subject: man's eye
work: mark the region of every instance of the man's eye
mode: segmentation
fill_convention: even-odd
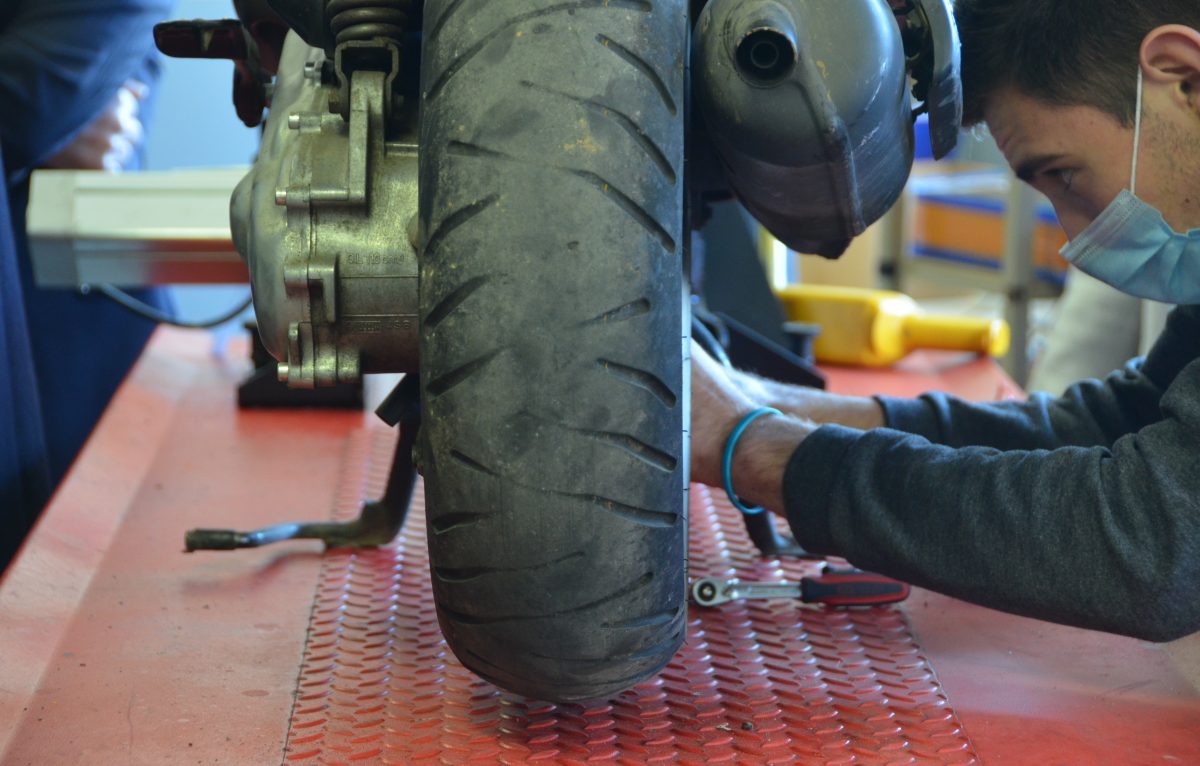
[[[1075,172],[1073,169],[1057,169],[1048,172],[1047,174],[1058,182],[1062,184],[1062,191],[1070,191],[1073,183]]]

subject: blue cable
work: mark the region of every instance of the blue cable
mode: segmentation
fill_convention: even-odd
[[[736,494],[732,485],[732,460],[737,443],[750,425],[758,418],[767,415],[783,415],[777,408],[763,407],[753,411],[744,417],[733,430],[727,440],[723,457],[722,472],[725,490],[732,505],[743,513],[749,515],[757,514],[763,511],[762,507],[748,508]]]

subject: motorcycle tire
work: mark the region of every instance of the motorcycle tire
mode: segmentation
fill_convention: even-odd
[[[683,640],[686,620],[687,381],[683,364],[689,338],[682,284],[685,72],[688,52],[687,0],[426,0],[423,22],[420,145],[420,347],[423,424],[418,455],[425,481],[431,576],[441,629],[462,664],[500,687],[542,700],[561,702],[607,698],[653,675],[669,661]]]

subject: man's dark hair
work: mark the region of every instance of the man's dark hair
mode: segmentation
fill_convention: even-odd
[[[964,97],[964,123],[969,125],[981,122],[990,97],[1007,86],[1051,104],[1095,107],[1129,127],[1133,122],[1136,99],[1137,64],[1141,43],[1150,31],[1165,24],[1180,24],[1200,29],[1200,0],[956,0],[956,18],[961,38]]]

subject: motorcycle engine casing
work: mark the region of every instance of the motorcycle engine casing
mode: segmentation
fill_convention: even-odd
[[[417,367],[418,318],[417,211],[418,158],[415,135],[391,135],[403,121],[392,120],[391,86],[399,63],[393,60],[391,72],[335,66],[322,51],[308,46],[292,32],[285,44],[259,158],[233,194],[231,213],[233,240],[249,267],[260,335],[268,351],[279,360],[280,379],[302,388],[353,381],[365,373],[414,371]]]
[[[797,251],[838,257],[851,239],[884,214],[900,196],[911,169],[914,142],[905,55],[895,16],[885,0],[711,0],[700,13],[694,37],[693,67],[697,105],[730,185],[746,207],[775,237]]]

